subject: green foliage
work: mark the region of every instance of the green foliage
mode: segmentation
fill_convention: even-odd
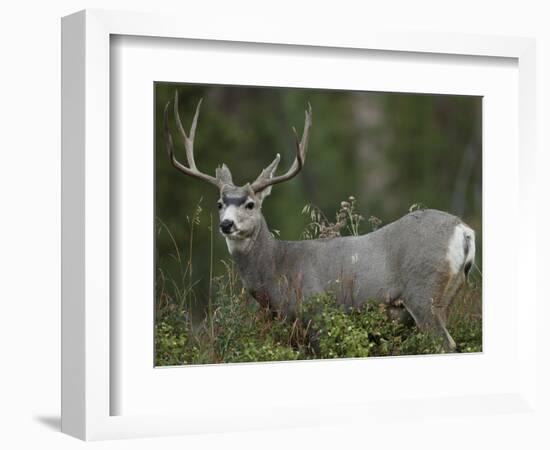
[[[318,357],[329,358],[380,356],[394,356],[412,354],[431,354],[444,352],[443,341],[427,333],[423,333],[415,327],[407,326],[400,321],[391,317],[387,309],[386,305],[373,302],[368,302],[358,308],[353,308],[347,312],[335,303],[334,296],[326,294],[310,300],[308,308],[313,307],[316,312],[311,318],[312,328],[318,341]]]
[[[174,315],[186,317],[188,312],[183,308],[168,314],[164,314],[156,321],[156,365],[198,364],[228,362],[272,361],[300,359],[301,349],[292,347],[293,324],[279,318],[272,318],[269,312],[263,309],[245,294],[243,289],[233,284],[235,275],[228,264],[229,273],[216,279],[216,294],[212,302],[212,312],[202,321],[194,326],[185,320],[180,320],[178,326],[171,324]]]
[[[362,314],[354,311],[347,315],[343,308],[337,306],[333,296],[329,294],[325,294],[310,299],[304,306],[306,314],[313,309],[310,321],[311,330],[313,338],[316,342],[314,347],[317,347],[316,356],[323,358],[358,357],[366,357],[370,355],[375,343],[370,340],[367,329],[361,327]]]
[[[385,305],[370,302],[347,312],[335,302],[334,296],[326,294],[315,297],[304,302],[297,319],[292,322],[283,317],[273,316],[258,305],[241,290],[232,294],[218,281],[218,289],[213,303],[214,313],[193,327],[185,320],[175,321],[166,316],[159,320],[156,326],[156,365],[171,365],[296,360],[309,359],[412,355],[444,353],[443,340],[392,318]],[[480,352],[482,348],[482,324],[480,315],[465,314],[451,321],[450,331],[462,352]],[[185,317],[185,310],[180,310],[176,315],[181,314]],[[466,287],[467,293],[472,294],[471,287]]]
[[[155,358],[157,366],[188,364],[194,363],[198,357],[199,349],[191,344],[188,338],[188,330],[184,327],[176,327],[168,321],[161,321],[155,325],[155,347],[156,351]]]

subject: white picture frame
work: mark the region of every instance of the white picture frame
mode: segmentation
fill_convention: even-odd
[[[411,60],[439,55],[461,55],[465,57],[498,57],[517,61],[518,100],[517,145],[513,144],[519,158],[519,178],[512,183],[513,211],[521,215],[524,226],[534,226],[533,189],[534,143],[535,53],[534,40],[522,38],[475,36],[438,33],[412,34],[372,29],[365,33],[348,32],[329,37],[312,25],[306,34],[297,30],[285,30],[270,35],[256,25],[235,29],[229,25],[208,29],[200,20],[183,23],[170,15],[97,11],[84,11],[64,18],[62,24],[62,104],[63,108],[62,159],[62,431],[85,440],[155,436],[215,431],[226,431],[345,422],[361,422],[363,418],[383,416],[389,420],[422,414],[431,408],[442,416],[494,415],[506,411],[521,414],[537,414],[536,395],[536,319],[528,312],[535,309],[535,234],[526,234],[510,247],[516,261],[530,261],[511,269],[522,286],[522,302],[515,315],[509,315],[517,329],[513,361],[518,363],[517,372],[493,393],[452,391],[444,397],[441,390],[405,397],[401,394],[387,400],[376,398],[369,402],[363,398],[341,401],[290,403],[267,405],[251,414],[228,399],[208,406],[210,410],[160,412],[143,410],[113,415],[113,395],[121,386],[114,382],[112,372],[113,358],[120,356],[112,347],[116,324],[112,324],[110,267],[111,247],[111,186],[118,176],[110,171],[110,148],[113,143],[110,110],[113,101],[111,64],[113,35],[239,43],[243,45],[278,45],[282,53],[297,45],[303,51],[329,49],[334,53],[364,49],[410,55]],[[210,367],[209,376],[214,377],[224,369],[223,376],[237,377],[252,372],[268,376],[282,365],[241,365],[232,368]],[[340,367],[332,363],[339,370],[365,370],[360,361],[351,361]],[[298,363],[312,377],[322,362]],[[381,369],[389,374],[394,362]],[[412,371],[416,362],[402,363],[407,365]],[[395,401],[400,402],[399,412],[394,411]],[[452,365],[454,360],[447,359],[445,364]],[[357,381],[351,377],[351,388]]]

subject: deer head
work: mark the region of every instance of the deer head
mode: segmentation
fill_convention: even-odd
[[[175,168],[184,173],[207,182],[219,190],[220,196],[217,204],[220,222],[219,227],[222,234],[227,240],[230,251],[236,246],[248,246],[247,242],[257,234],[263,222],[261,208],[263,201],[271,192],[271,187],[275,184],[290,180],[299,173],[305,162],[312,114],[311,105],[306,109],[304,130],[300,140],[294,127],[292,128],[296,143],[296,156],[294,162],[285,174],[274,176],[280,161],[280,154],[263,170],[254,182],[239,186],[235,185],[229,168],[224,164],[216,169],[215,177],[205,174],[198,170],[195,163],[193,146],[202,99],[198,103],[189,133],[187,134],[181,122],[178,105],[178,94],[176,90],[174,101],[174,114],[177,126],[182,136],[186,153],[187,165],[181,164],[175,157],[173,140],[168,125],[168,114],[170,102],[166,104],[164,111],[164,134],[167,152],[171,163]]]

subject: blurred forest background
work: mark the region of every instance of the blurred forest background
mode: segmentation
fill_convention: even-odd
[[[179,92],[180,113],[184,126],[188,131],[198,100],[204,98],[195,137],[195,159],[200,171],[213,175],[217,166],[226,163],[232,171],[234,181],[240,185],[253,181],[279,152],[282,158],[278,173],[286,171],[295,157],[295,145],[291,127],[295,126],[300,136],[304,125],[304,111],[309,101],[312,105],[313,119],[307,161],[301,173],[291,181],[275,186],[271,195],[264,203],[263,212],[271,229],[278,230],[280,239],[298,240],[311,218],[301,213],[307,203],[320,208],[332,220],[342,201],[353,195],[357,201],[357,209],[366,219],[373,215],[386,224],[406,214],[413,203],[443,210],[459,216],[475,230],[477,243],[477,265],[481,268],[482,250],[482,102],[481,97],[277,88],[194,85],[155,83],[155,120],[156,134],[155,187],[156,279],[177,279],[182,272],[181,261],[192,257],[191,279],[196,315],[204,314],[211,288],[208,280],[226,271],[223,262],[230,260],[224,239],[218,233],[217,191],[210,185],[180,173],[171,166],[166,155],[162,131],[164,106],[169,101],[173,102],[175,89]],[[176,128],[171,107],[169,119],[179,161],[186,164],[184,147]],[[361,232],[372,230],[365,219]],[[178,287],[164,285],[163,290],[167,292]]]

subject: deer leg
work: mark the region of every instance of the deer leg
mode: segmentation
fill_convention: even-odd
[[[451,278],[444,291],[441,297],[442,311],[441,313],[443,317],[445,325],[447,323],[448,317],[450,309],[455,299],[463,286],[465,282],[465,275],[462,273],[460,273]]]
[[[438,302],[434,302],[432,305],[432,310],[441,327],[445,330],[447,344],[447,349],[450,351],[456,351],[457,345],[450,335],[446,327],[450,309],[454,300],[464,284],[465,280],[465,275],[461,272],[453,276],[451,276]]]
[[[433,314],[434,314],[437,324],[436,331],[440,333],[444,338],[444,344],[447,351],[452,352],[456,351],[456,344],[454,340],[448,331],[446,327],[445,310],[434,310]]]
[[[441,307],[436,303],[432,302],[432,300],[425,297],[413,297],[409,300],[405,300],[404,303],[405,307],[415,321],[418,327],[422,330],[428,331],[440,336],[444,339],[444,344],[447,351],[455,351],[456,344],[448,332]]]

